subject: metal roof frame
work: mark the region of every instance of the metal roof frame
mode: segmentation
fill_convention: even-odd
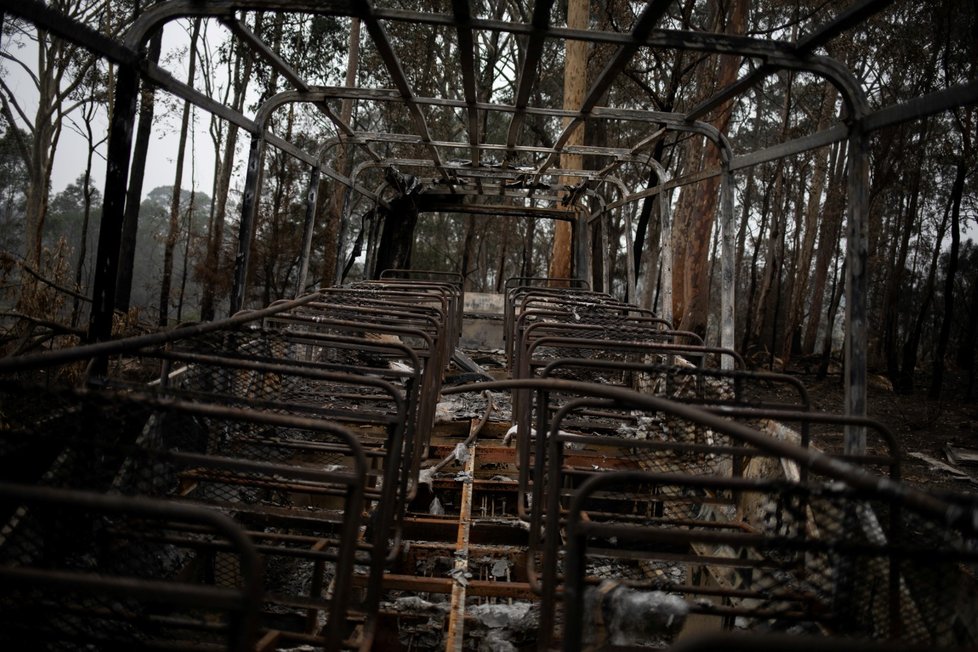
[[[130,151],[141,79],[234,123],[252,135],[232,306],[243,306],[250,236],[261,179],[261,157],[267,144],[283,150],[309,166],[310,175],[300,288],[304,288],[319,179],[324,175],[383,205],[382,186],[375,192],[357,182],[362,171],[382,165],[423,163],[437,174],[430,182],[450,195],[511,196],[518,193],[505,182],[522,183],[532,198],[554,202],[556,185],[542,182],[543,175],[567,174],[582,179],[583,189],[593,194],[600,183],[618,187],[620,198],[602,198],[602,207],[591,220],[647,197],[714,176],[721,176],[721,344],[733,345],[733,175],[737,170],[848,139],[850,151],[847,227],[846,330],[846,413],[857,416],[866,414],[866,339],[868,134],[884,127],[978,101],[978,80],[870,113],[862,88],[845,66],[830,57],[813,54],[815,50],[889,6],[893,0],[855,0],[850,7],[794,43],[723,34],[656,29],[670,1],[651,0],[628,33],[570,29],[549,24],[555,0],[534,0],[530,23],[473,17],[469,0],[452,0],[452,13],[433,13],[378,7],[373,0],[167,0],[144,10],[120,42],[70,19],[37,0],[0,0],[3,10],[95,52],[119,66],[114,111],[110,123],[102,217],[97,252],[89,337],[93,342],[110,339],[124,204],[129,182]],[[170,21],[191,16],[218,19],[237,38],[294,85],[294,90],[276,95],[252,118],[215,101],[145,59],[147,40]],[[239,13],[254,11],[307,13],[361,18],[388,71],[395,89],[316,88],[301,79],[300,75],[241,21]],[[782,69],[812,72],[838,88],[848,113],[840,125],[753,152],[734,153],[726,139],[700,118]],[[743,57],[760,61],[754,70],[682,114],[597,106],[634,54],[644,48],[674,49]],[[411,86],[384,25],[401,22],[454,28],[462,73],[462,100],[418,96]],[[579,40],[618,47],[588,91],[583,106],[575,111],[532,106],[529,101],[547,39]],[[513,105],[477,101],[475,31],[503,32],[526,38],[525,57],[520,67]],[[660,164],[637,157],[660,137],[673,130],[691,131],[705,136],[721,149],[721,168],[694,172],[672,180]],[[272,111],[286,102],[308,102],[319,108],[337,131],[316,157],[267,130],[267,120]],[[343,122],[328,105],[330,99],[401,102],[409,111],[415,134],[364,133]],[[652,129],[629,148],[566,147],[569,134],[584,122],[596,120],[633,120],[648,123]],[[437,106],[464,110],[468,130],[464,143],[434,138],[423,109]],[[519,143],[525,118],[534,114],[568,119],[552,148]],[[611,172],[627,162],[654,166],[660,182],[654,187],[632,192]],[[325,164],[326,153],[339,142],[354,144],[365,157],[348,178]],[[481,112],[498,111],[511,114],[504,143],[487,143],[479,128]],[[561,152],[584,154],[605,159],[600,169],[577,171],[552,169]],[[384,157],[374,149],[374,144],[418,144],[430,155],[428,159]],[[530,170],[513,165],[518,154],[542,154],[545,158]],[[866,441],[857,428],[847,433],[847,450],[862,451]],[[468,160],[458,165],[442,156],[442,149],[468,151]],[[485,152],[502,152],[500,165],[486,163]],[[663,228],[669,225],[668,202],[660,202]],[[535,208],[525,214],[542,216],[555,209]],[[478,211],[492,210],[492,204],[482,204]],[[589,219],[578,209],[580,224]],[[498,182],[493,190],[482,179]],[[461,185],[469,177],[476,185]]]

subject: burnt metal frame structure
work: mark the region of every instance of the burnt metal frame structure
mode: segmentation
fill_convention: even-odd
[[[145,57],[148,39],[172,19],[208,16],[222,21],[235,36],[295,85],[299,95],[313,91],[298,74],[236,16],[238,12],[259,11],[310,13],[361,18],[392,79],[395,89],[346,89],[334,96],[398,100],[407,107],[417,133],[412,137],[430,153],[427,163],[451,189],[467,171],[505,180],[527,172],[511,166],[525,117],[533,114],[570,119],[542,165],[532,170],[532,180],[564,171],[548,169],[561,151],[603,155],[613,160],[596,175],[602,179],[667,130],[695,130],[705,126],[696,120],[781,69],[800,70],[820,76],[838,88],[848,111],[842,124],[751,153],[735,155],[720,135],[712,139],[721,148],[722,168],[688,174],[606,204],[605,212],[670,189],[721,175],[721,344],[733,344],[732,175],[737,170],[848,139],[849,147],[846,304],[846,413],[859,416],[866,413],[868,137],[878,129],[978,101],[978,80],[870,112],[862,88],[845,67],[829,57],[811,54],[818,48],[892,4],[892,0],[855,0],[853,5],[794,44],[721,34],[655,29],[670,2],[658,0],[647,5],[630,33],[572,29],[549,24],[554,0],[534,0],[530,23],[472,17],[468,0],[452,0],[452,13],[433,13],[374,7],[370,0],[218,0],[204,3],[192,0],[169,0],[144,11],[119,43],[35,0],[0,0],[1,9],[95,52],[118,65],[116,100],[110,123],[102,217],[96,258],[89,340],[100,341],[110,338],[136,103],[141,78],[231,122],[252,134],[252,152],[259,154],[270,143],[307,164],[312,169],[305,240],[311,239],[317,181],[323,174],[382,204],[382,198],[282,138],[267,132],[263,120],[248,118],[175,78]],[[598,100],[641,48],[690,50],[760,60],[760,66],[684,114],[597,107]],[[384,25],[387,21],[455,28],[462,67],[463,101],[418,97],[413,91]],[[567,39],[619,46],[590,89],[583,107],[570,111],[529,106],[546,39]],[[504,32],[526,39],[526,55],[521,66],[513,105],[478,102],[475,78],[474,30]],[[588,120],[640,120],[662,126],[626,153],[608,148],[563,147],[570,131]],[[467,114],[468,138],[463,144],[433,140],[422,108],[426,106],[460,107]],[[261,168],[249,166],[238,256],[234,305],[239,305],[244,293],[250,235],[243,226],[254,213]],[[338,130],[340,139],[360,146],[375,164],[383,160],[370,146],[371,142],[395,142],[396,138],[358,133],[338,118],[324,100],[312,100]],[[492,110],[512,113],[504,147],[484,143],[478,127],[480,112]],[[471,160],[463,166],[448,165],[438,151],[445,147],[469,149]],[[481,151],[498,148],[507,153],[502,168],[484,167]],[[847,432],[847,448],[856,452],[866,445],[861,432]],[[526,213],[552,217],[547,210],[528,208]],[[586,261],[578,235],[578,265]],[[586,183],[596,176],[576,172]],[[587,224],[582,215],[574,222]],[[465,205],[452,208],[465,213]]]

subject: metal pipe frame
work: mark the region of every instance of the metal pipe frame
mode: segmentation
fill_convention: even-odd
[[[202,526],[224,537],[237,558],[242,580],[240,588],[222,588],[214,586],[195,586],[190,582],[173,578],[165,580],[135,577],[111,577],[92,572],[60,571],[52,568],[34,569],[3,565],[0,574],[8,590],[22,583],[32,592],[47,588],[62,593],[82,592],[156,601],[163,601],[182,606],[196,605],[212,610],[226,609],[233,612],[240,612],[228,631],[227,649],[242,652],[254,649],[258,636],[264,576],[263,564],[253,543],[238,523],[224,513],[197,505],[173,501],[88,492],[41,486],[33,486],[0,482],[0,500],[9,504],[28,505],[35,511],[40,507],[68,508],[79,511],[139,517],[168,523]]]
[[[807,567],[813,557],[821,555],[840,561],[836,577],[823,576],[822,582],[833,584],[837,597],[813,613],[765,611],[767,599],[778,599],[779,587],[763,586],[763,599],[741,611],[742,615],[764,618],[783,616],[826,622],[831,633],[835,624],[840,634],[852,634],[875,625],[880,630],[873,635],[899,642],[906,614],[915,611],[915,597],[905,589],[913,580],[910,564],[917,573],[940,572],[940,563],[969,564],[978,557],[967,545],[921,540],[918,535],[901,532],[901,518],[892,516],[888,524],[878,522],[873,526],[882,536],[851,537],[851,532],[827,530],[823,521],[820,534],[812,537],[801,529],[785,532],[745,527],[730,520],[724,530],[711,523],[678,523],[665,519],[653,525],[598,522],[587,514],[588,500],[630,486],[646,494],[657,494],[666,505],[680,494],[734,492],[738,495],[793,496],[803,503],[825,500],[831,504],[850,504],[852,512],[841,509],[839,525],[848,525],[849,514],[861,511],[872,512],[876,505],[899,512],[907,505],[898,497],[888,496],[876,490],[843,482],[820,486],[793,485],[774,481],[625,471],[597,474],[585,480],[572,494],[567,521],[568,548],[564,592],[566,626],[563,650],[580,650],[585,580],[584,560],[590,536],[603,540],[616,536],[627,547],[626,541],[646,543],[654,560],[658,544],[693,548],[688,562],[730,567],[744,562],[744,558],[763,560],[768,549],[806,556],[800,580],[816,570]],[[859,596],[868,602],[854,605],[855,596],[843,597],[853,590],[854,565],[862,566],[874,559],[881,580],[871,597]],[[696,547],[717,550],[719,545],[758,551],[753,555],[703,554]],[[930,631],[913,641],[928,640],[936,647],[946,646],[939,633]],[[928,625],[950,628],[950,618],[924,618]],[[870,621],[846,622],[856,613],[847,613],[851,608]],[[748,586],[735,597],[748,599],[756,591]],[[721,607],[714,613],[735,615],[739,610]],[[945,525],[938,520],[932,524],[941,530]],[[807,600],[816,596],[818,592],[807,592]],[[807,517],[801,516],[796,522],[803,524]],[[690,590],[695,596],[699,587]]]
[[[842,481],[857,489],[876,492],[882,497],[897,500],[913,511],[936,519],[945,526],[969,535],[978,534],[978,521],[974,521],[974,513],[942,498],[893,480],[867,473],[856,465],[832,455],[773,438],[746,426],[692,406],[618,387],[562,380],[544,379],[520,379],[476,383],[443,388],[442,395],[450,395],[471,392],[517,390],[541,391],[548,393],[574,394],[618,400],[627,405],[633,405],[638,409],[663,412],[728,435],[751,446],[784,458],[827,477]]]
[[[208,469],[213,470],[215,481],[277,483],[280,489],[298,493],[314,493],[334,488],[348,509],[337,523],[336,553],[329,553],[339,567],[353,569],[359,523],[368,468],[365,454],[359,439],[346,429],[324,420],[200,402],[189,402],[163,394],[151,394],[137,389],[126,391],[58,390],[50,394],[72,406],[91,410],[96,422],[85,427],[98,431],[103,420],[117,419],[120,415],[150,410],[157,414],[180,414],[210,423],[214,433],[228,439],[218,452],[193,452],[193,446],[174,444],[172,440],[144,438],[129,444],[92,439],[80,429],[76,435],[57,426],[57,420],[19,426],[36,436],[53,427],[49,444],[92,453],[103,464],[125,463],[128,473],[134,473],[135,484],[119,483],[122,472],[111,481],[111,489],[175,499],[171,484],[155,482],[158,464],[173,464],[207,476]],[[235,445],[239,430],[213,425],[218,422],[265,429],[302,430],[313,439],[302,441],[337,445],[335,449],[346,461],[346,468],[336,472],[266,461],[267,450],[260,445],[258,450]],[[336,592],[328,607],[331,624],[345,620],[352,571],[336,577]],[[90,484],[101,491],[106,479],[81,465],[65,478],[72,488],[86,490]],[[214,509],[236,513],[249,510],[243,504],[213,496],[196,497],[183,493],[179,498]],[[339,649],[343,629],[333,626],[322,634],[326,649]],[[257,546],[265,554],[304,555],[300,552],[280,551],[279,547]],[[289,518],[282,512],[271,509],[269,523],[287,523]],[[148,478],[151,486],[139,485],[139,476]],[[171,432],[186,435],[187,431],[178,426]],[[296,514],[309,514],[306,508],[296,508]],[[23,436],[23,431],[13,430],[9,436]],[[227,478],[227,473],[241,475],[237,480]],[[262,506],[254,506],[255,513],[264,513]],[[16,389],[36,394],[37,390]]]
[[[370,89],[351,94],[378,100],[381,93],[405,103],[413,119],[418,141],[430,151],[430,163],[446,181],[458,178],[457,169],[444,163],[430,132],[422,106],[458,106],[467,114],[469,167],[480,168],[485,147],[477,125],[481,111],[494,110],[512,113],[505,145],[494,146],[507,153],[504,164],[509,167],[521,147],[518,143],[526,115],[537,114],[570,118],[554,149],[533,176],[547,172],[570,131],[585,120],[641,120],[678,127],[704,115],[781,69],[805,70],[820,76],[839,88],[847,108],[846,123],[778,145],[734,157],[728,148],[722,169],[705,171],[670,183],[674,186],[722,174],[720,201],[723,261],[720,277],[726,289],[732,276],[731,253],[732,172],[749,166],[849,139],[850,159],[847,266],[846,411],[856,416],[866,412],[866,337],[868,136],[874,130],[978,101],[978,82],[971,82],[870,113],[861,86],[838,61],[811,52],[887,7],[891,0],[860,0],[795,43],[723,34],[653,29],[668,3],[660,1],[648,6],[630,33],[560,28],[549,23],[554,0],[535,0],[530,22],[474,18],[466,0],[453,0],[452,13],[433,13],[374,7],[369,0],[299,0],[220,0],[204,3],[188,0],[165,1],[142,12],[120,43],[45,6],[37,0],[0,0],[3,10],[95,52],[119,65],[115,109],[110,124],[102,223],[97,251],[89,341],[110,339],[123,207],[128,179],[129,155],[140,77],[235,124],[314,167],[315,159],[277,136],[261,132],[256,122],[200,93],[144,59],[144,48],[149,36],[176,18],[211,17],[228,25],[234,35],[296,85],[300,92],[310,89],[290,67],[240,21],[238,12],[296,12],[362,18],[397,89],[393,92]],[[633,55],[641,48],[683,50],[760,60],[759,67],[682,115],[595,106]],[[403,22],[454,29],[463,66],[463,101],[418,97],[411,87],[384,26],[385,22]],[[570,111],[529,106],[529,100],[547,39],[567,39],[614,45],[619,48],[591,88],[583,107]],[[478,30],[527,37],[526,55],[521,63],[513,105],[478,103],[475,75],[475,34]],[[725,289],[721,309],[721,343],[729,343],[733,327],[732,295]],[[323,101],[319,106],[344,138],[359,142],[351,126],[342,124]],[[857,433],[850,433],[850,444],[854,451],[864,446]],[[346,180],[324,165],[320,172],[341,182]],[[607,152],[617,166],[621,154]],[[660,135],[655,132],[645,137],[647,143]]]

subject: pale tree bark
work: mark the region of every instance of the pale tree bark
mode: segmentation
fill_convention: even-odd
[[[75,271],[75,291],[81,293],[85,262],[87,257],[88,233],[95,189],[92,183],[91,175],[94,155],[98,147],[105,142],[106,137],[96,141],[93,126],[93,121],[99,104],[93,96],[83,109],[83,125],[85,132],[87,146],[85,171],[83,177],[83,217],[78,258]],[[73,300],[73,305],[71,322],[72,326],[77,326],[80,318],[81,307],[80,299],[77,295]]]
[[[192,178],[188,206],[185,215],[186,215],[184,233],[185,231],[185,239],[181,275],[176,310],[176,319],[177,323],[181,323],[188,278],[189,261],[191,256],[191,251],[193,235],[196,192],[196,183],[194,179],[194,160],[192,157],[191,162],[191,174]]]
[[[810,275],[816,240],[818,218],[821,214],[822,197],[828,170],[829,147],[823,147],[816,153],[811,178],[812,182],[804,217],[802,244],[797,250],[794,265],[794,273],[791,278],[789,287],[788,308],[785,321],[784,337],[781,348],[781,356],[786,366],[792,352],[792,342],[796,337],[802,320],[804,303]],[[826,85],[821,102],[817,131],[827,129],[835,112],[836,90],[830,85]]]
[[[717,209],[720,177],[713,177],[692,186],[683,186],[673,219],[673,318],[680,320],[680,328],[705,334],[709,303],[708,289],[709,277],[709,244]],[[702,66],[697,80],[698,96],[702,98],[735,81],[740,65],[740,58],[726,56],[714,58]],[[721,166],[721,156],[718,148],[704,143],[704,138],[692,139],[686,162],[700,169],[711,169]],[[727,7],[725,32],[729,34],[743,34],[746,28],[748,11],[748,0],[732,0]],[[733,101],[728,101],[716,111],[712,124],[722,133],[726,133],[732,113]]]
[[[582,105],[586,91],[587,77],[587,57],[589,46],[585,41],[565,40],[565,56],[563,106],[565,110],[578,110]],[[564,220],[556,221],[549,273],[550,278],[570,278],[572,271],[572,222]],[[568,0],[567,26],[571,29],[588,29],[590,9],[589,0]],[[560,153],[560,167],[564,169],[582,169],[583,157],[576,154]],[[584,124],[580,124],[567,139],[566,146],[583,146],[585,131]],[[570,186],[576,184],[579,179],[572,177],[561,177],[560,184]],[[576,215],[574,207],[569,205],[568,210],[571,215]],[[566,117],[563,122],[565,129],[572,119]]]
[[[337,182],[331,182],[332,191],[329,196],[329,200],[323,237],[324,249],[321,282],[323,288],[335,284],[338,271],[337,266],[339,237],[347,192],[346,187]],[[352,18],[345,83],[346,88],[355,88],[359,62],[360,22],[359,18]],[[352,152],[342,136],[336,152],[337,171],[344,176],[350,176],[352,164]],[[353,99],[344,99],[341,104],[340,117],[341,121],[349,125],[353,115]],[[325,183],[320,185],[320,192],[325,187]]]
[[[817,248],[815,258],[815,265],[811,283],[811,300],[802,345],[802,353],[807,354],[814,352],[824,303],[829,268],[836,249],[842,223],[842,218],[846,202],[846,152],[844,143],[833,149],[834,165],[828,166],[833,169],[826,191],[826,198],[819,223]]]
[[[171,198],[168,233],[164,245],[164,257],[159,302],[159,310],[158,325],[163,326],[168,325],[171,292],[174,252],[180,232],[180,202],[182,190],[182,181],[187,139],[192,105],[186,100],[183,107],[174,181]],[[188,85],[193,86],[196,69],[196,48],[201,25],[201,19],[194,19],[191,35],[188,68]]]
[[[223,152],[214,163],[219,172],[215,176],[214,191],[212,201],[212,212],[209,223],[206,255],[202,269],[201,320],[213,320],[215,316],[215,304],[217,296],[218,270],[222,268],[221,256],[227,210],[227,203],[237,142],[238,126],[230,123],[224,142]],[[233,88],[230,106],[239,111],[243,108],[248,82],[251,77],[254,61],[254,57],[248,49],[241,46],[236,49],[232,69]],[[260,13],[253,29],[258,30],[261,19]],[[215,142],[215,149],[219,148],[219,138]]]
[[[18,96],[2,77],[0,81],[0,111],[10,126],[23,125],[29,139],[22,138],[19,131],[14,130],[18,152],[23,160],[28,174],[25,215],[25,263],[36,269],[40,269],[43,227],[47,213],[53,163],[65,117],[77,108],[81,101],[70,99],[85,80],[96,60],[95,56],[52,35],[42,29],[37,29],[35,37],[27,36],[36,40],[36,60],[34,68],[5,51],[0,56],[26,71],[34,84],[37,94],[37,106],[32,116],[28,115]],[[87,14],[98,9],[95,5],[77,3],[60,9],[74,19],[84,20]],[[33,281],[24,283],[25,292],[33,288]]]

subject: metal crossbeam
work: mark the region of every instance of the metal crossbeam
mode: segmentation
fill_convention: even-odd
[[[825,44],[844,31],[876,14],[892,4],[893,0],[864,0],[839,14],[830,21],[800,40],[795,47],[796,54],[805,55]],[[769,64],[763,64],[747,75],[722,89],[696,106],[687,113],[687,119],[694,120],[700,118],[729,100],[744,93],[769,75],[777,71],[779,67]]]
[[[390,76],[413,120],[423,142],[430,143],[431,137],[426,118],[415,98],[414,94],[400,60],[395,52],[385,27],[374,15],[369,0],[361,0],[358,4],[362,19],[387,69]],[[452,177],[446,169],[436,148],[429,145],[432,160],[446,179]]]
[[[292,84],[299,92],[309,92],[311,88],[295,69],[275,52],[246,25],[241,20],[224,18],[221,22]],[[354,135],[354,130],[339,117],[325,101],[312,102],[342,134],[349,137]],[[380,156],[369,145],[364,147],[364,151],[375,160],[379,160]]]
[[[604,96],[638,50],[640,44],[653,30],[673,0],[656,0],[647,5],[637,20],[631,33],[633,41],[618,48],[589,90],[578,112],[565,126],[554,145],[554,152],[543,161],[538,168],[535,177],[541,175],[551,166],[571,136],[589,116],[597,104]]]
[[[550,21],[550,14],[554,0],[535,0],[531,27],[524,57],[518,79],[515,97],[515,112],[508,127],[506,145],[512,150],[507,157],[507,161],[512,160],[515,148],[526,115],[530,94],[538,76],[538,69]]]
[[[477,106],[477,91],[475,69],[475,44],[471,27],[471,18],[469,6],[469,0],[453,0],[453,9],[456,20],[459,56],[461,65],[463,88],[468,120],[468,132],[472,165],[478,166],[480,162],[480,152],[479,147],[480,141],[479,112]]]
[[[534,0],[530,21],[476,18],[467,0],[453,0],[451,12],[440,13],[376,7],[368,0],[165,0],[142,11],[122,40],[116,41],[36,0],[0,0],[0,10],[92,51],[119,65],[115,109],[110,123],[109,148],[89,333],[93,340],[111,336],[112,303],[137,97],[142,78],[244,129],[378,202],[383,197],[356,184],[357,172],[347,178],[322,165],[323,156],[313,156],[276,135],[265,133],[263,122],[272,106],[253,118],[206,96],[145,59],[147,40],[174,19],[204,17],[218,20],[298,89],[294,101],[314,102],[338,130],[338,139],[356,143],[372,165],[384,160],[370,147],[373,143],[422,145],[428,156],[420,166],[436,170],[448,192],[458,191],[459,179],[469,179],[464,191],[485,194],[516,191],[505,186],[509,179],[532,190],[542,174],[570,173],[590,182],[615,182],[612,173],[625,163],[646,164],[637,157],[670,130],[704,134],[720,147],[725,169],[698,171],[644,192],[649,194],[723,173],[723,212],[730,213],[732,172],[749,166],[850,139],[847,307],[847,410],[858,415],[865,409],[866,271],[866,225],[868,210],[867,139],[871,131],[978,101],[978,84],[972,82],[872,112],[859,80],[837,60],[813,54],[843,32],[862,23],[892,4],[892,0],[859,0],[794,43],[718,33],[654,29],[669,3],[664,0],[651,0],[629,33],[551,26],[554,0]],[[393,82],[394,89],[315,89],[302,79],[296,69],[252,32],[239,15],[243,12],[281,12],[361,17]],[[779,70],[807,71],[838,87],[848,110],[848,120],[822,131],[753,152],[732,153],[720,133],[697,120]],[[597,106],[636,52],[644,47],[742,57],[752,63],[754,70],[683,114]],[[386,30],[387,23],[405,23],[455,30],[463,99],[417,96]],[[617,46],[615,53],[591,87],[581,107],[566,109],[530,105],[547,40],[569,40]],[[477,37],[479,33],[508,34],[525,40],[512,105],[479,101]],[[334,98],[403,103],[415,125],[413,134],[360,133],[335,115],[327,102]],[[567,147],[571,133],[587,120],[627,121],[650,125],[626,147]],[[570,118],[551,148],[521,143],[526,117]],[[465,111],[468,136],[463,140],[431,133],[425,106]],[[561,152],[604,157],[598,169],[574,172],[552,169]],[[490,112],[510,114],[504,142],[485,143],[480,120]],[[512,167],[518,154],[545,155],[544,163],[530,171]],[[504,173],[485,161],[489,152],[502,152]],[[466,151],[469,159],[454,165],[445,150]],[[633,193],[605,207],[609,211],[646,194]],[[540,190],[553,193],[549,183]]]

